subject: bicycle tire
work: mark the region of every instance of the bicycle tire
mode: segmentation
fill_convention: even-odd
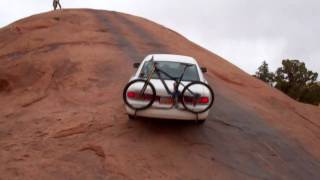
[[[195,81],[190,83],[186,86],[185,86],[181,94],[181,102],[184,108],[190,112],[197,114],[205,112],[211,108],[215,99],[215,95],[211,87],[207,84],[200,81]],[[199,84],[203,85],[207,87],[211,95],[212,99],[212,100],[209,105],[208,107],[203,110],[199,111],[194,111],[189,108],[188,107],[185,103],[183,99],[185,93],[190,86],[195,85],[195,84]]]
[[[128,83],[125,87],[123,91],[123,99],[126,105],[132,109],[135,110],[144,110],[148,108],[154,103],[156,96],[156,92],[154,87],[151,83],[146,81],[147,80],[141,79],[137,79],[135,80],[134,80]],[[151,87],[152,93],[152,98],[150,102],[145,106],[138,108],[135,107],[128,102],[127,95],[127,91],[129,87],[135,83],[137,83],[138,82],[142,82],[146,83]]]

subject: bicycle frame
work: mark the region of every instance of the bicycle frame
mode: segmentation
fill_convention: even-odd
[[[179,91],[179,87],[180,83],[184,88],[186,86],[181,83],[181,82],[187,69],[187,68],[191,66],[190,64],[182,64],[185,65],[184,69],[179,78],[175,78],[170,75],[166,72],[162,70],[157,67],[157,62],[153,62],[152,70],[151,70],[147,76],[146,82],[150,82],[150,80],[153,74],[156,73],[159,78],[164,86],[168,94],[172,96],[174,100],[174,103],[175,105],[178,101],[179,95],[180,95]],[[163,74],[169,78],[170,80],[174,80],[175,81],[174,88],[173,92],[171,92],[167,84],[163,78],[162,79],[161,74]],[[140,92],[141,97],[144,93],[147,87],[147,83],[145,83],[145,84]],[[187,90],[193,94],[195,94],[189,90],[189,89]]]
[[[194,70],[200,71],[197,63],[189,62],[191,63],[172,61],[177,63],[175,64],[165,63],[170,61],[154,61],[153,57],[148,61],[143,61],[143,64],[134,63],[134,68],[139,68],[135,75],[124,88],[122,95],[128,114],[134,113],[135,116],[138,111],[146,110],[151,107],[155,110],[158,109],[171,109],[175,108],[180,111],[185,111],[196,114],[197,120],[199,120],[198,115],[204,115],[200,118],[206,118],[208,114],[201,114],[209,111],[208,110],[212,107],[214,100],[214,92],[208,83],[203,79],[196,77]],[[145,116],[149,116],[148,113],[155,113],[155,111],[146,112]],[[159,111],[162,115],[166,114]],[[199,74],[201,78],[201,73]]]

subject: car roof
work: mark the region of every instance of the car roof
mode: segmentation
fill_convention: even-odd
[[[154,61],[163,61],[180,62],[192,64],[197,64],[196,60],[194,58],[187,56],[182,55],[168,54],[151,54],[147,56],[144,61],[149,61],[153,56]]]

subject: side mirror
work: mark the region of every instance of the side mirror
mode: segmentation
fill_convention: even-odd
[[[135,68],[139,68],[140,64],[141,63],[134,63],[133,66]]]
[[[207,71],[207,68],[203,67],[201,67],[201,71],[204,73],[208,72]]]

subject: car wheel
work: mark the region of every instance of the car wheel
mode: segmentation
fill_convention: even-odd
[[[201,125],[205,123],[206,120],[197,120],[195,121],[197,125]]]
[[[129,121],[130,120],[134,120],[135,118],[135,116],[131,115],[128,114]]]

